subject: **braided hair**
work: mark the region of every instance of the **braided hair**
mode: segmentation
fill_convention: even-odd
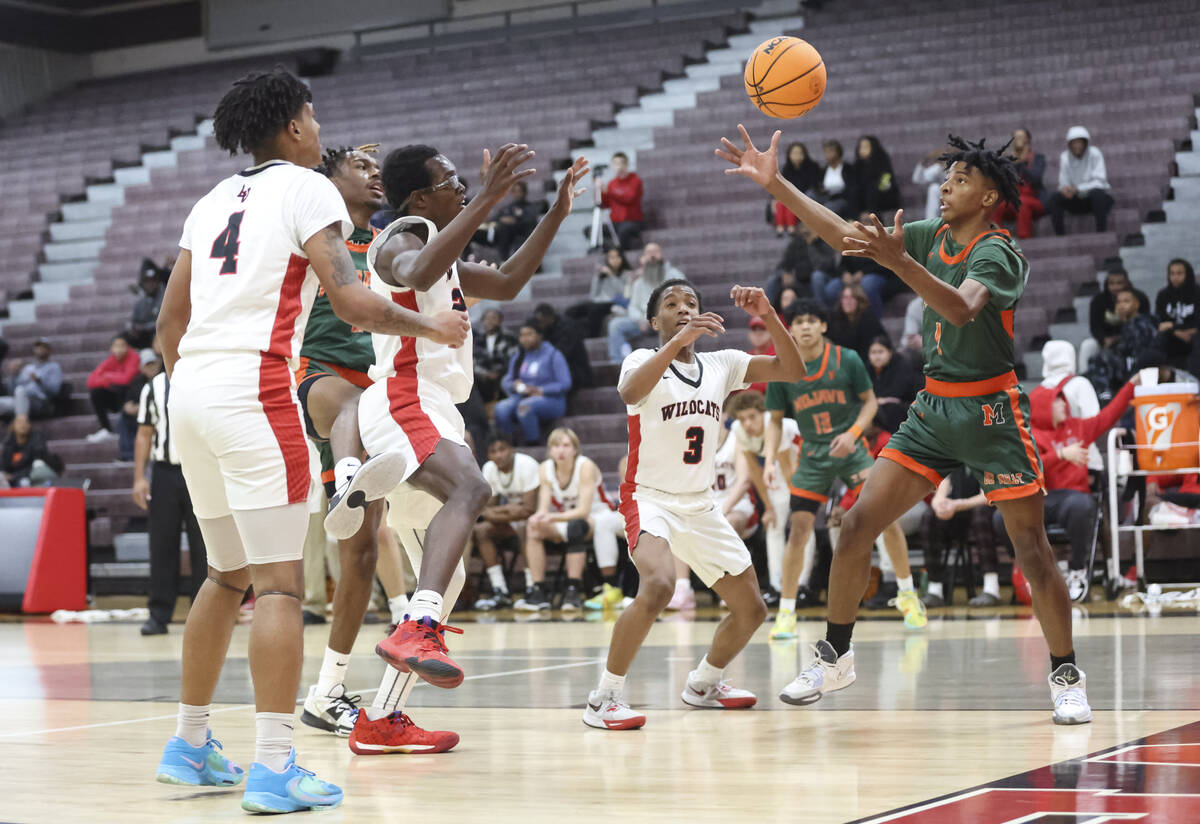
[[[957,135],[949,135],[948,142],[952,150],[941,154],[938,159],[948,170],[954,163],[963,162],[969,168],[975,168],[994,184],[1000,196],[1001,201],[1018,208],[1020,204],[1019,188],[1020,179],[1013,157],[1003,154],[1012,141],[1006,142],[999,150],[985,149],[985,139],[980,139],[977,143],[965,140]]]
[[[299,116],[306,104],[312,101],[311,89],[280,64],[268,72],[253,72],[235,81],[231,89],[223,96],[214,113],[214,136],[219,146],[235,156],[240,152],[252,154]]]
[[[379,143],[369,143],[357,147],[345,146],[327,149],[323,154],[321,163],[314,169],[319,173],[330,178],[336,175],[342,163],[348,159],[352,154],[359,153],[372,155],[377,154]]]

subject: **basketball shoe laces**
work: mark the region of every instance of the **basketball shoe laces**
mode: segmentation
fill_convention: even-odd
[[[1064,676],[1057,676],[1052,679],[1054,684],[1065,688],[1058,696],[1056,702],[1056,707],[1060,707],[1079,708],[1085,706],[1086,702],[1083,695],[1083,691],[1079,688],[1080,680],[1068,681]]]
[[[342,695],[330,698],[331,703],[328,711],[336,711],[338,715],[345,713],[356,713],[362,700],[361,695],[346,695],[343,691]]]
[[[812,644],[810,648],[815,659],[803,670],[798,674],[797,679],[811,688],[818,688],[823,685],[825,672],[826,667],[830,666],[824,661],[816,644]]]
[[[448,625],[439,623],[431,619],[425,618],[417,622],[422,636],[419,642],[419,648],[421,652],[434,651],[444,653],[448,652],[443,634],[448,631],[458,634],[465,634],[462,629]]]

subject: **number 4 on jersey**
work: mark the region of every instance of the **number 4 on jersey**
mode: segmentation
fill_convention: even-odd
[[[244,212],[234,212],[230,215],[226,228],[218,235],[213,244],[210,257],[214,259],[224,259],[220,271],[220,275],[236,274],[240,227]]]

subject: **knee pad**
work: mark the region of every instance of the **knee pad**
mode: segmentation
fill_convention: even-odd
[[[576,543],[580,541],[586,540],[589,530],[589,525],[587,519],[573,519],[567,522],[566,529],[566,539],[568,543]]]

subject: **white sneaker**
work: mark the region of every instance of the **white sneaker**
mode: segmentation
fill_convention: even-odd
[[[1060,725],[1073,725],[1089,723],[1093,718],[1086,694],[1086,674],[1073,664],[1063,663],[1048,678],[1054,707],[1053,722]]]
[[[726,709],[748,708],[754,706],[757,700],[755,695],[749,691],[732,687],[728,682],[723,680],[715,684],[705,684],[696,680],[694,670],[689,676],[686,686],[681,696],[683,701],[690,706],[703,708]]]
[[[346,696],[344,685],[337,684],[324,696],[318,694],[316,684],[310,688],[304,703],[301,721],[311,727],[336,734],[341,737],[348,737],[354,728],[361,699],[358,695]]]
[[[86,438],[87,443],[99,443],[107,441],[117,437],[116,433],[105,429],[101,429],[89,434]]]
[[[683,611],[694,610],[696,607],[695,591],[690,588],[686,590],[676,590],[666,608],[666,610],[673,611]]]
[[[646,722],[645,716],[633,711],[618,692],[602,693],[594,689],[589,695],[583,718],[584,723],[594,728],[612,730],[629,730],[641,728]]]
[[[398,452],[386,452],[371,457],[361,465],[348,482],[342,484],[329,502],[328,513],[323,524],[327,534],[335,540],[345,540],[356,534],[361,527],[367,504],[385,496],[402,481],[407,465],[404,455]]]
[[[842,656],[838,657],[830,644],[823,639],[812,646],[815,660],[779,693],[780,700],[792,705],[805,705],[817,702],[823,694],[842,689],[851,685],[855,679],[853,646]]]
[[[1087,595],[1089,584],[1086,570],[1082,569],[1072,569],[1068,571],[1066,578],[1066,584],[1070,600],[1074,602],[1082,601]]]

